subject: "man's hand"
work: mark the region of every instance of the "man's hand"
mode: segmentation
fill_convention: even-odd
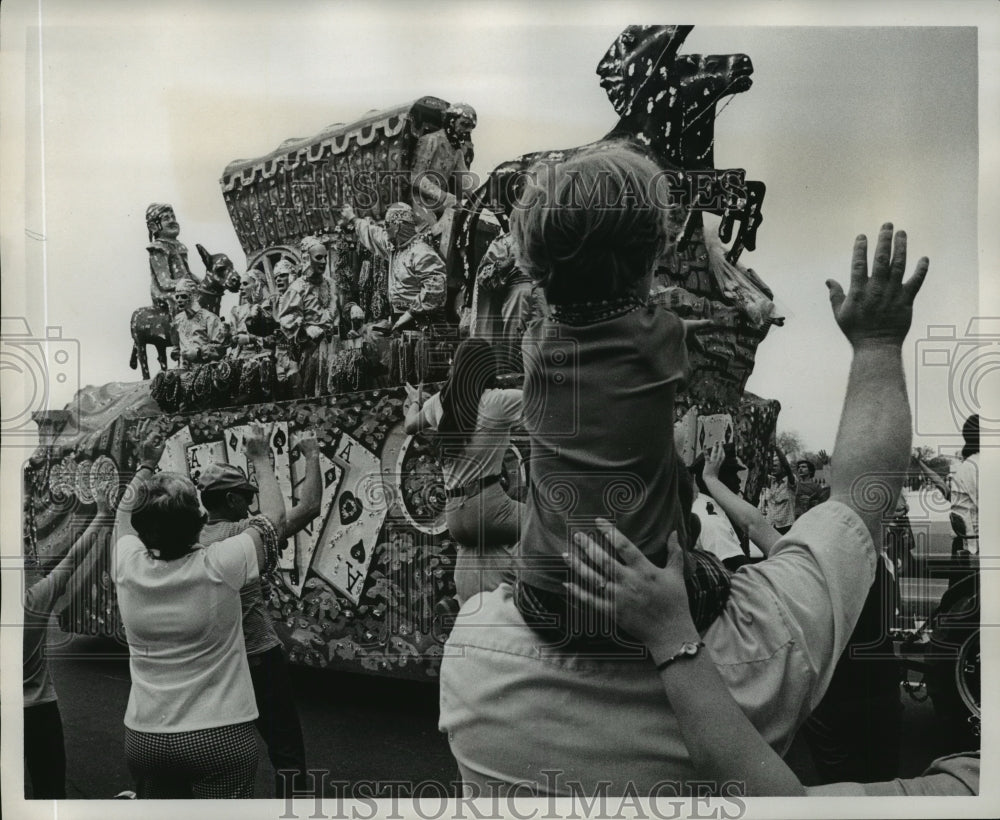
[[[871,274],[869,278],[867,255],[867,237],[861,234],[855,241],[852,263],[850,289],[846,296],[841,286],[834,280],[827,280],[831,303],[837,324],[854,347],[874,342],[901,346],[910,327],[913,301],[922,284],[930,263],[926,257],[920,259],[911,278],[904,283],[903,279],[906,263],[906,234],[902,230],[893,236],[893,224],[885,223],[879,233]]]
[[[353,208],[350,204],[345,204],[341,210],[341,219],[348,224],[352,223],[357,217],[357,216]]]
[[[579,533],[575,537],[574,553],[563,555],[570,567],[572,581],[566,585],[569,596],[583,607],[603,616],[613,615],[617,625],[647,645],[656,659],[658,647],[667,655],[684,641],[696,639],[698,635],[690,615],[688,597],[684,579],[684,557],[675,532],[669,536],[667,565],[662,569],[656,567],[619,531],[607,521],[599,518],[596,523],[610,549],[601,545],[592,537]]]
[[[314,341],[320,339],[324,335],[324,331],[322,327],[315,325],[310,325],[306,327],[306,333],[309,338]]]
[[[724,448],[721,442],[716,442],[713,447],[705,451],[705,462],[702,475],[704,479],[718,479],[721,467],[725,459],[725,453]]]
[[[268,448],[268,441],[270,437],[269,431],[265,430],[264,426],[258,423],[254,423],[250,425],[245,438],[245,451],[248,458],[253,458],[262,456],[267,454]]]
[[[146,465],[155,470],[161,458],[165,448],[165,440],[162,434],[159,430],[153,430],[147,434],[140,445],[138,453],[140,464]]]

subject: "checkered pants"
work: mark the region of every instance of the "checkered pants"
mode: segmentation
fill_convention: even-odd
[[[219,799],[252,798],[256,773],[258,749],[252,722],[187,732],[171,733],[148,733],[125,729],[125,755],[130,770],[136,782],[137,797],[141,799]]]

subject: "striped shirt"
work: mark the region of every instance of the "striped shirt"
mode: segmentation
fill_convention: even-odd
[[[259,654],[282,644],[274,628],[272,620],[266,609],[260,580],[255,579],[240,588],[240,596],[242,615],[242,623],[247,656]],[[217,521],[206,524],[201,531],[199,542],[205,546],[241,533],[249,527],[249,518],[238,521]]]

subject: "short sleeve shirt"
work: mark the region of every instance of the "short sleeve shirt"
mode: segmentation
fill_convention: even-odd
[[[245,533],[198,549],[170,562],[154,558],[135,535],[125,535],[117,541],[114,564],[118,601],[129,646],[132,684],[124,725],[136,731],[163,733],[197,730],[252,721],[258,716],[242,635],[239,589],[258,576],[256,551],[251,536]]]
[[[259,654],[281,644],[281,642],[274,628],[273,621],[266,609],[261,581],[257,577],[241,587],[240,596],[243,630],[247,655]],[[244,532],[249,527],[249,518],[238,521],[219,521],[206,524],[202,529],[199,539],[203,544],[209,544],[229,538]]]
[[[504,456],[509,446],[511,429],[521,419],[522,403],[522,391],[518,389],[486,389],[480,398],[476,428],[468,443],[463,447],[460,455],[450,455],[442,460],[446,489],[456,489],[472,482],[501,472]],[[439,427],[443,414],[440,393],[431,397],[423,406],[423,413],[428,422],[435,428]]]
[[[440,676],[440,730],[447,732],[452,752],[469,781],[526,781],[542,793],[570,794],[575,780],[585,794],[593,794],[602,782],[610,783],[610,794],[623,794],[629,787],[642,796],[662,781],[697,777],[679,727],[652,661],[591,657],[554,649],[542,643],[517,610],[510,585],[506,584],[465,601],[445,647]],[[706,648],[736,701],[763,737],[780,755],[786,752],[798,728],[817,706],[831,680],[836,662],[847,644],[874,577],[876,555],[871,536],[858,514],[839,502],[827,502],[808,512],[776,543],[768,560],[744,567],[732,575],[732,592],[722,613],[703,635]]]
[[[952,511],[958,514],[965,522],[968,535],[978,535],[979,460],[979,454],[973,454],[964,460],[958,467],[953,475],[953,483],[951,497]]]
[[[673,442],[673,407],[675,390],[689,369],[682,322],[676,315],[659,306],[646,306],[613,318],[584,325],[570,325],[545,317],[529,324],[522,343],[525,371],[524,394],[524,425],[531,442],[531,474],[522,539],[523,559],[521,579],[539,588],[561,594],[565,573],[548,565],[568,548],[575,520],[591,523],[597,515],[612,520],[648,558],[664,559],[667,538],[680,521],[677,471],[678,459]]]

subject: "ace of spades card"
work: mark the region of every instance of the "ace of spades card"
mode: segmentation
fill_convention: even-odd
[[[319,515],[294,535],[294,553],[290,550],[283,551],[278,567],[284,571],[286,584],[297,596],[301,595],[307,572],[311,565],[316,548],[333,504],[338,493],[344,471],[321,452],[318,458],[321,472],[322,492]],[[290,468],[293,487],[293,502],[297,505],[301,490],[301,485],[305,478],[306,461],[298,447],[293,444]]]
[[[188,474],[196,486],[202,471],[213,462],[226,462],[226,452],[224,443],[220,441],[213,441],[189,446],[186,449],[186,465]]]
[[[388,510],[385,494],[383,490],[380,459],[348,434],[342,433],[333,451],[333,462],[344,471],[336,497],[336,503],[331,507],[313,559],[313,571],[330,583],[353,602],[358,603],[381,528]]]
[[[271,463],[274,470],[276,479],[287,509],[291,508],[293,504],[290,470],[290,446],[287,423],[281,422],[273,425],[268,442]],[[251,483],[257,484],[253,468],[246,454],[246,437],[250,429],[250,425],[237,425],[225,429],[223,437],[228,463],[243,469]],[[285,553],[279,561],[279,568],[285,564],[292,567],[292,558]],[[259,500],[255,497],[250,508],[251,515],[259,513]]]

